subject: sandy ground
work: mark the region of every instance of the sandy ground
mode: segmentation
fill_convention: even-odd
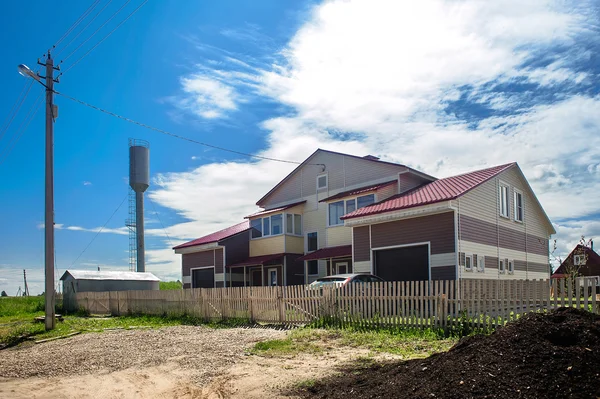
[[[256,341],[283,337],[286,332],[263,329],[230,329],[216,330],[200,327],[172,327],[158,330],[138,331],[117,331],[99,334],[86,334],[63,340],[49,342],[33,346],[5,350],[0,353],[0,398],[233,398],[280,398],[287,387],[299,382],[324,376],[335,371],[334,366],[361,356],[370,355],[367,351],[354,348],[332,348],[318,355],[301,354],[295,357],[275,358],[247,355],[247,351]]]

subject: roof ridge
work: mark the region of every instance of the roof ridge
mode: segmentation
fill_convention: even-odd
[[[485,168],[462,173],[457,175],[454,175],[438,179],[437,181],[445,180],[447,179],[459,177],[475,173],[480,172],[486,171],[491,169],[500,168],[504,169],[510,166],[516,165],[518,163],[514,161],[513,162],[494,166],[489,167]],[[430,182],[433,183],[435,182]]]

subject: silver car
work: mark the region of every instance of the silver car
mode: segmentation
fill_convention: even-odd
[[[354,273],[350,274],[340,274],[317,278],[316,280],[309,284],[309,288],[319,288],[325,286],[329,286],[342,287],[350,283],[361,283],[380,282],[384,282],[384,280],[374,275],[368,274],[363,274]]]

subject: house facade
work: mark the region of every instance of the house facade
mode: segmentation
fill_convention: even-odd
[[[235,244],[226,242],[227,237],[202,238],[175,248],[181,254],[183,279],[192,288],[211,284],[193,280],[193,270],[213,267],[214,286],[253,285],[292,285],[309,283],[320,276],[355,272],[374,273],[388,281],[475,278],[515,278],[522,279],[549,278],[548,243],[553,227],[516,163],[509,164],[439,180],[433,177],[403,165],[382,161],[372,156],[361,157],[318,149],[256,203],[262,210],[246,217],[245,229]],[[210,254],[199,254],[214,251],[211,264]]]
[[[552,278],[565,278],[574,276],[597,277],[600,283],[600,255],[594,251],[593,245],[593,241],[590,241],[590,246],[578,244],[565,259],[553,274]]]

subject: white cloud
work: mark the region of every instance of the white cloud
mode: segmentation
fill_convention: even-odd
[[[83,184],[85,186],[90,186],[93,184],[89,181],[83,181],[82,185]]]
[[[178,99],[176,103],[179,107],[203,118],[210,119],[220,118],[225,116],[225,112],[237,109],[236,101],[238,96],[234,88],[218,80],[212,79],[206,76],[197,74],[190,77],[181,78],[182,89],[186,96]]]

